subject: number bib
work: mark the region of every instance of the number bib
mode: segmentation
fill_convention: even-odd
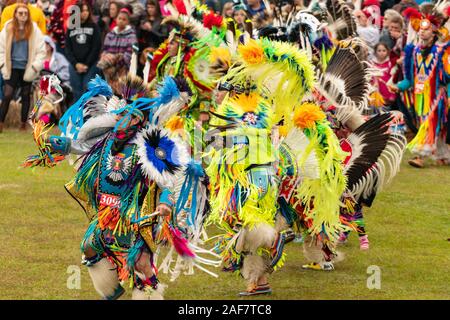
[[[118,196],[111,195],[102,193],[100,196],[99,204],[102,206],[107,206],[113,208],[119,208],[120,204],[120,197]]]
[[[425,82],[427,79],[428,78],[427,75],[424,75],[420,74],[417,76],[417,80],[414,87],[414,93],[417,94],[422,94],[424,90]]]

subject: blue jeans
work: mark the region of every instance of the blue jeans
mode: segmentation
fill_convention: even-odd
[[[99,69],[94,65],[90,67],[86,73],[81,73],[81,74],[77,72],[74,66],[70,65],[69,64],[70,82],[73,92],[73,102],[77,101],[87,89],[87,85],[90,80],[96,76],[96,74],[101,74]]]

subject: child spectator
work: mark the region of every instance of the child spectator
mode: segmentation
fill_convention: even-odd
[[[390,51],[388,47],[385,43],[379,42],[375,47],[375,53],[373,58],[371,62],[374,68],[380,70],[378,71],[382,74],[373,78],[373,85],[378,89],[377,91],[382,97],[384,101],[384,106],[392,106],[396,98],[396,94],[391,92],[388,88],[387,84],[392,75],[391,74],[392,69],[394,65],[391,60],[389,55]]]
[[[245,28],[245,22],[248,18],[246,11],[242,8],[238,7],[234,10],[233,14],[233,18],[236,24],[236,29],[241,30],[239,31],[244,32]]]
[[[73,98],[70,83],[70,75],[69,68],[70,64],[64,55],[58,52],[57,52],[55,43],[53,41],[48,35],[44,37],[46,52],[46,57],[44,61],[43,70],[46,70],[57,75],[58,79],[61,81],[61,86],[63,90],[64,94],[64,103],[61,104],[61,110],[63,113],[69,105]]]
[[[106,79],[115,90],[119,92],[117,85],[118,85],[117,80],[113,80],[119,78],[126,73],[130,65],[132,53],[132,46],[138,43],[134,28],[130,25],[131,9],[129,8],[121,8],[117,17],[117,24],[115,28],[106,35],[104,42],[103,51],[99,62],[98,67],[103,70]]]
[[[51,72],[57,75],[62,84],[70,87],[70,79],[69,66],[70,64],[64,55],[56,51],[56,47],[54,42],[49,36],[45,36],[44,39],[46,52],[46,56],[44,62],[43,69]]]

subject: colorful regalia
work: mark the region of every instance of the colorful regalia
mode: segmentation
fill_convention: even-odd
[[[170,209],[176,205],[173,190],[178,181],[183,181],[190,160],[188,147],[163,127],[164,120],[178,112],[187,105],[190,92],[184,81],[167,77],[159,88],[157,97],[149,98],[141,79],[131,76],[122,80],[122,97],[113,96],[111,88],[98,77],[89,82],[88,90],[62,117],[59,124],[62,135],[48,137],[42,123],[35,123],[35,139],[40,148],[40,155],[31,157],[25,162],[25,166],[52,166],[70,153],[79,155],[76,175],[66,186],[66,190],[82,206],[91,222],[82,241],[83,264],[87,266],[97,292],[105,299],[117,299],[124,291],[122,284],[127,280],[133,289],[133,299],[162,298],[163,285],[158,281],[154,255],[156,244],[170,243],[180,256],[191,259],[196,257],[173,216],[158,218],[157,213],[164,208]]]
[[[303,104],[299,108],[295,123],[303,132],[292,130],[283,126],[283,131],[287,131],[279,146],[280,162],[280,195],[278,199],[281,215],[279,228],[296,227],[305,231],[304,254],[312,263],[303,267],[324,270],[334,270],[333,261],[339,261],[340,256],[335,249],[339,234],[351,230],[358,230],[360,225],[355,208],[362,202],[370,205],[383,184],[394,176],[398,170],[405,144],[404,137],[387,131],[386,125],[394,118],[389,114],[379,115],[367,122],[362,113],[367,107],[367,100],[371,75],[364,63],[363,44],[356,38],[351,40],[356,34],[356,26],[348,6],[341,1],[327,1],[327,7],[323,8],[314,3],[306,10],[291,16],[278,27],[270,27],[260,31],[260,35],[291,42],[306,50],[315,67],[317,79],[313,94],[306,96]],[[313,119],[316,127],[314,135],[319,137],[319,143],[312,149],[315,139],[311,139],[310,129],[305,130],[302,117]],[[303,161],[303,171],[300,165],[299,158]],[[327,175],[326,172],[335,172],[335,175]],[[308,186],[308,179],[315,182]],[[348,133],[344,136],[339,133],[343,131]],[[300,117],[301,112],[306,114]]]
[[[266,279],[268,274],[282,265],[285,258],[283,248],[288,239],[279,211],[296,212],[288,206],[301,206],[308,231],[312,234],[327,234],[334,239],[342,229],[339,217],[340,196],[345,188],[345,179],[342,166],[344,155],[323,111],[315,104],[300,104],[301,99],[312,90],[314,83],[314,73],[306,52],[285,43],[262,39],[258,40],[244,39],[244,43],[237,43],[237,51],[233,52],[234,45],[230,46],[233,64],[227,62],[214,53],[216,60],[212,62],[212,69],[226,70],[218,86],[230,92],[213,115],[218,119],[210,125],[220,131],[216,137],[224,137],[226,148],[215,147],[208,153],[210,164],[206,170],[210,179],[212,213],[207,221],[216,223],[226,232],[215,246],[223,258],[225,270],[239,270],[250,286],[240,295],[251,295],[270,291]],[[287,137],[280,143],[277,132],[282,129],[288,132]]]
[[[173,4],[167,4],[172,14],[171,16],[164,19],[162,23],[172,26],[173,29],[169,37],[155,52],[152,59],[149,70],[149,81],[155,80],[160,81],[166,76],[181,76],[185,77],[194,95],[190,104],[199,104],[201,100],[205,100],[207,96],[202,99],[202,95],[210,93],[214,87],[214,85],[208,71],[209,62],[207,59],[210,47],[219,46],[223,41],[223,36],[225,29],[225,24],[222,17],[209,10],[195,1],[187,1],[183,2],[174,0]],[[169,44],[178,43],[178,51],[171,53],[169,49]]]
[[[411,34],[423,28],[433,30],[432,42],[428,45],[410,43],[405,47],[404,70],[404,79],[396,85],[400,91],[411,90],[412,99],[410,102],[411,112],[416,118],[420,126],[415,137],[407,146],[419,158],[428,157],[445,163],[450,161],[450,135],[448,131],[450,83],[450,46],[448,30],[443,24],[443,20],[435,10],[429,14],[424,14],[415,9],[411,8],[404,12],[410,21]],[[411,166],[418,162],[410,161]],[[447,10],[450,10],[450,6],[447,5]]]

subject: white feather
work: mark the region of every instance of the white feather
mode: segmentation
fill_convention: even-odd
[[[136,76],[137,72],[138,60],[137,54],[133,49],[132,57],[131,55],[130,68],[129,73],[134,76]]]
[[[99,116],[89,119],[81,128],[77,137],[77,141],[87,140],[91,138],[96,135],[94,132],[98,132],[101,128],[105,128],[105,130],[114,128],[117,122],[116,115],[108,113],[106,113]]]
[[[299,161],[304,157],[304,153],[310,143],[309,139],[306,136],[299,128],[293,127],[289,132],[285,139],[283,140],[283,144],[288,147],[291,152],[296,156],[297,165],[298,169],[299,177],[304,178],[318,179],[320,177],[319,168],[319,163],[315,151],[313,150],[307,155],[306,159],[301,167]]]
[[[186,101],[183,95],[182,97],[181,97],[177,99],[173,99],[168,103],[160,106],[155,112],[152,119],[152,123],[153,125],[157,124],[161,124],[162,125],[169,119],[174,115],[176,114],[185,106],[186,102]]]
[[[148,80],[150,69],[150,62],[147,58],[145,64],[143,71],[143,82],[145,86],[148,82]]]

